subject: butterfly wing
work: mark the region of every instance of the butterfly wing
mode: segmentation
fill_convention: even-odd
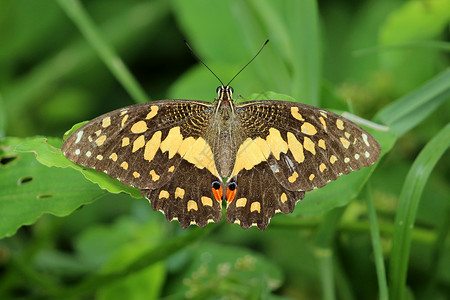
[[[231,221],[239,220],[242,227],[256,225],[263,230],[277,210],[291,212],[291,207],[304,196],[303,192],[322,187],[330,181],[335,179],[354,170],[369,166],[376,162],[380,153],[380,147],[377,141],[366,131],[352,122],[334,113],[311,106],[283,101],[252,101],[242,103],[236,107],[236,115],[241,121],[243,134],[246,138],[239,147],[234,168],[228,181],[236,181],[238,188],[233,202],[229,204],[227,211],[227,219]],[[237,202],[238,198],[247,198],[250,205],[239,206]],[[249,184],[251,178],[264,179],[267,184],[263,186],[256,180]],[[260,203],[261,208],[270,208],[269,212],[262,210],[252,210],[252,204],[254,208],[260,205],[252,203]],[[259,217],[249,217],[253,214]]]
[[[184,228],[193,223],[205,224],[209,220],[219,221],[222,211],[217,202],[202,201],[202,197],[214,198],[211,188],[212,180],[200,185],[198,183],[199,178],[220,178],[214,163],[213,153],[204,136],[215,107],[209,102],[180,100],[165,100],[134,105],[105,114],[89,122],[72,133],[63,144],[62,151],[67,158],[77,164],[103,172],[125,184],[142,190],[144,196],[151,201],[153,209],[162,211],[171,219],[179,219]],[[196,210],[194,206],[193,200],[198,205]],[[187,217],[182,216],[187,209]],[[174,209],[177,204],[181,209]]]

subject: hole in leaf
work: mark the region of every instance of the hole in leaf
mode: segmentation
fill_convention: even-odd
[[[41,194],[37,196],[38,201],[39,199],[50,198],[54,196],[50,194],[49,194]]]
[[[22,177],[19,179],[17,184],[19,185],[19,186],[32,181],[33,179],[33,177],[31,176],[26,176]]]
[[[8,157],[1,157],[0,160],[0,165],[4,166],[10,163],[16,159],[17,159],[17,156],[10,156]]]

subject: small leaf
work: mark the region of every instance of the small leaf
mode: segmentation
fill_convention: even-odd
[[[14,234],[19,227],[34,223],[43,213],[49,213],[59,216],[66,216],[79,207],[89,203],[106,193],[92,183],[85,180],[79,173],[69,169],[49,168],[39,163],[31,153],[21,153],[14,150],[24,143],[29,143],[35,139],[6,138],[0,141],[0,238]],[[49,156],[54,149],[50,148]]]
[[[270,294],[270,292],[280,287],[283,281],[283,277],[279,267],[257,254],[245,249],[220,245],[202,243],[193,251],[191,264],[185,271],[183,275],[183,282],[175,282],[175,288],[177,288],[179,293],[194,299],[213,299],[225,297],[231,297],[231,299],[266,299]]]
[[[77,165],[65,158],[60,149],[61,141],[56,139],[52,139],[50,144],[46,138],[40,137],[35,137],[37,138],[28,139],[16,147],[16,150],[20,152],[31,152],[35,153],[37,160],[41,163],[49,167],[72,168],[80,172],[89,180],[97,184],[102,188],[112,193],[117,193],[124,192],[135,198],[142,198],[140,191],[132,187],[126,186],[119,181],[110,177],[106,173],[98,172],[92,169],[87,169],[81,166]],[[82,122],[74,126],[70,131],[74,130],[74,128],[78,128]],[[58,147],[53,146],[52,144],[58,145]]]

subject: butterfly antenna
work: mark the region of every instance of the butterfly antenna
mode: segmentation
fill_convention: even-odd
[[[205,64],[193,50],[190,46],[186,40],[184,40],[184,41],[186,45],[194,56],[196,57],[198,61],[199,61],[214,75],[218,80],[221,84],[222,86],[224,85],[220,78]]]
[[[229,86],[230,83],[245,69],[259,54],[267,44],[269,41],[270,40],[266,40],[266,41],[260,49],[256,54],[242,69],[228,82],[227,86]]]

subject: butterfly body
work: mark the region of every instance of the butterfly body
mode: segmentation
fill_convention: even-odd
[[[64,143],[62,148],[64,155],[75,163],[104,172],[125,184],[142,190],[142,195],[150,201],[153,209],[162,211],[168,220],[178,220],[184,229],[193,224],[203,227],[210,222],[218,222],[222,217],[222,199],[227,203],[226,217],[229,222],[237,223],[244,228],[256,225],[261,231],[266,228],[272,216],[278,212],[289,213],[294,210],[296,202],[304,198],[305,192],[322,186],[341,175],[372,165],[378,159],[380,147],[376,140],[366,131],[350,121],[331,112],[307,105],[292,102],[263,100],[237,103],[232,99],[233,89],[227,85],[217,88],[218,96],[214,103],[189,100],[164,100],[134,105],[108,113],[89,122],[72,133]]]

